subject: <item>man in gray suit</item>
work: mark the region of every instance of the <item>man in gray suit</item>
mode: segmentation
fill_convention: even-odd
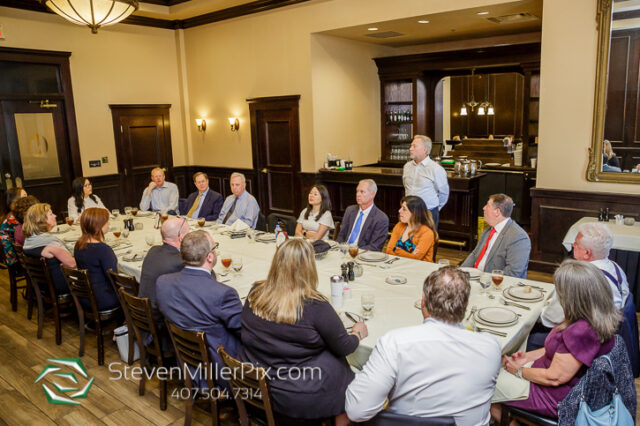
[[[483,207],[485,221],[489,226],[484,229],[476,247],[460,266],[476,268],[488,272],[497,269],[503,270],[504,275],[522,278],[526,278],[527,269],[531,247],[530,239],[524,230],[514,221],[510,218],[514,204],[512,199],[504,194],[495,194],[490,196],[487,204]]]

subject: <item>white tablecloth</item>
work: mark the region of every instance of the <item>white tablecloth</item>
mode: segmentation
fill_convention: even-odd
[[[614,235],[614,239],[612,248],[617,250],[636,251],[636,252],[640,251],[640,222],[636,222],[633,226],[621,225],[617,225],[614,219],[608,222],[604,222],[611,230]],[[567,251],[571,251],[573,242],[574,242],[578,232],[577,229],[580,224],[590,222],[597,222],[599,219],[592,217],[583,217],[580,220],[573,224],[565,236],[562,243]]]

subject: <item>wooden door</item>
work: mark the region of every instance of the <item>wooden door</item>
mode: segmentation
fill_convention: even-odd
[[[169,116],[170,105],[110,105],[112,112],[118,164],[118,170],[120,177],[120,207],[127,205],[134,206],[139,204],[143,191],[148,185],[150,181],[150,172],[153,168],[160,167],[166,169],[166,181],[172,181],[172,155]]]
[[[297,216],[301,207],[300,196],[300,181],[299,176],[300,166],[299,126],[298,109],[299,95],[289,96],[248,99],[250,110],[254,169],[258,171],[258,198],[262,213],[267,217],[271,212],[276,213]]]
[[[2,120],[0,127],[6,139],[6,144],[0,144],[0,170],[3,187],[7,189],[14,187],[23,187],[30,195],[34,195],[41,201],[51,204],[53,211],[60,216],[66,208],[71,189],[71,162],[65,114],[64,101],[59,100],[41,105],[40,101],[16,100],[1,100],[0,105]]]

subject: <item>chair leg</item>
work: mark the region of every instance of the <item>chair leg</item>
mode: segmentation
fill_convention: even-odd
[[[148,370],[146,361],[143,361],[142,366],[143,370],[143,374],[139,383],[139,394],[140,396],[144,396],[145,392],[146,376],[147,369]]]
[[[29,322],[32,318],[34,303],[34,295],[31,286],[27,285],[26,289],[26,293],[28,305],[27,316]]]
[[[12,309],[12,311],[16,312],[17,310],[17,283],[15,273],[12,268],[9,268],[10,290],[10,301]]]
[[[163,411],[167,409],[167,380],[166,378],[160,379],[159,377],[160,387],[160,409],[163,410]]]
[[[53,313],[55,325],[56,343],[57,345],[61,345],[62,338],[61,323],[59,309],[57,301],[54,301],[53,306]]]
[[[85,337],[85,319],[83,314],[79,313],[78,317],[79,325],[79,334],[80,342],[78,355],[81,357],[84,355]]]
[[[218,409],[217,398],[211,396],[210,401],[210,408],[212,420],[212,426],[218,426],[219,420],[219,413]]]
[[[44,318],[44,305],[41,297],[38,297],[36,294],[37,299],[38,319],[38,323],[37,338],[39,339],[43,338],[42,337]]]
[[[186,426],[190,426],[192,422],[192,409],[195,396],[195,392],[193,396],[190,394],[188,399],[186,400],[185,407],[185,420],[184,425]]]
[[[98,353],[98,364],[100,365],[104,365],[104,337],[102,333],[102,331],[99,326],[96,326],[97,337]]]
[[[511,422],[511,417],[509,409],[506,405],[502,405],[501,413],[500,426],[509,426]]]
[[[135,341],[133,329],[127,324],[129,330],[128,331],[128,341],[129,345],[128,354],[128,365],[132,365],[133,364],[134,352],[134,345]]]

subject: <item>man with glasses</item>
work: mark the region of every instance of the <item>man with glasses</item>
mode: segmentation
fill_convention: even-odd
[[[158,308],[156,293],[156,282],[159,276],[180,271],[183,269],[183,265],[180,254],[180,245],[182,240],[189,231],[189,226],[185,218],[175,218],[171,217],[164,222],[161,229],[162,245],[152,246],[144,260],[142,266],[139,293],[138,297],[149,298],[156,326],[161,339],[161,343],[163,350],[173,352],[173,346],[165,326],[163,317]],[[151,335],[147,334],[145,344],[151,344]]]
[[[217,281],[212,271],[217,261],[215,250],[216,244],[208,233],[199,229],[186,235],[182,240],[180,252],[184,267],[181,271],[159,277],[157,283],[157,296],[159,308],[166,319],[182,329],[205,332],[210,357],[217,367],[222,366],[215,349],[222,344],[230,355],[237,356],[240,345],[241,313],[242,305],[236,290]],[[227,383],[218,381],[219,385],[227,387]],[[196,386],[203,383],[196,380]]]

